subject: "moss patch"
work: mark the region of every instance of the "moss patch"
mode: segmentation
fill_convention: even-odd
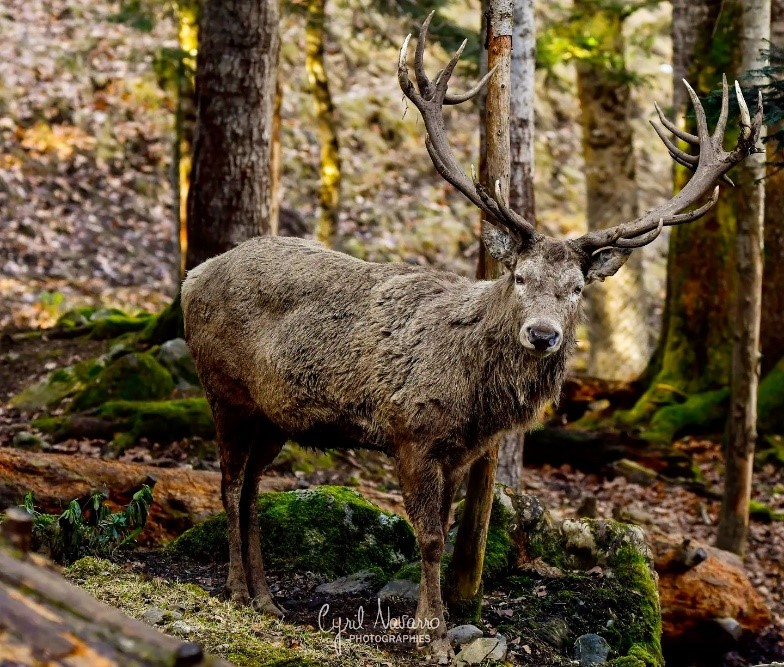
[[[90,380],[83,390],[76,395],[70,407],[70,411],[80,411],[103,404],[111,400],[136,401],[156,400],[168,398],[174,389],[174,384],[171,374],[149,353],[131,353],[114,360],[95,377]]]
[[[670,443],[677,437],[686,433],[722,432],[726,420],[729,389],[719,389],[719,390],[707,392],[690,396],[682,403],[666,406],[656,412],[650,422],[649,428],[640,435],[650,442],[665,443]]]
[[[111,439],[110,449],[117,452],[135,443],[139,438],[144,437],[156,442],[168,442],[190,436],[213,438],[215,434],[214,424],[206,398],[192,398],[164,401],[109,401],[86,413],[36,419],[32,422],[33,426],[44,432],[52,434],[56,441],[79,436]]]
[[[107,358],[101,357],[84,361],[71,366],[55,370],[43,380],[26,388],[10,400],[11,406],[23,409],[34,410],[57,406],[65,399],[76,394],[97,378],[107,365]]]
[[[240,608],[212,597],[196,585],[141,577],[107,561],[94,558],[83,558],[65,570],[67,578],[100,600],[118,608],[129,616],[140,619],[151,606],[167,611],[160,629],[181,639],[198,642],[209,654],[218,655],[241,667],[336,667],[341,666],[352,667],[389,662],[389,656],[367,646],[347,643],[342,654],[336,655],[333,634],[313,632],[257,614],[249,608]],[[173,610],[182,615],[182,620],[175,621],[172,615]]]
[[[401,517],[383,511],[353,490],[343,487],[325,486],[312,489],[261,494],[258,501],[259,517],[265,563],[269,568],[286,572],[310,571],[330,577],[342,576],[364,570],[378,568],[389,578],[405,563],[416,558],[416,542],[411,526]],[[220,513],[185,532],[166,548],[170,553],[203,561],[228,560],[227,524],[225,513]]]
[[[758,390],[758,427],[761,432],[784,435],[784,360],[782,358],[760,383]]]

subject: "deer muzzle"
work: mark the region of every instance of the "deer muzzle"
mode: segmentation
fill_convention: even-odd
[[[528,349],[543,356],[551,354],[555,352],[560,348],[563,338],[561,328],[554,323],[543,320],[535,320],[525,323],[521,332],[521,343]]]

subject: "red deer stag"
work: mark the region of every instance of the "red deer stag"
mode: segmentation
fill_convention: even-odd
[[[683,151],[654,125],[674,160],[695,171],[689,183],[670,201],[632,221],[569,241],[547,238],[505,204],[497,185],[495,195],[464,173],[448,145],[441,106],[469,100],[493,72],[466,94],[447,94],[448,83],[465,43],[433,82],[422,68],[429,17],[423,26],[414,59],[415,84],[408,78],[408,35],[399,54],[398,79],[404,94],[420,110],[427,133],[426,148],[439,174],[484,212],[491,226],[483,238],[490,253],[509,270],[494,281],[478,281],[444,271],[399,264],[368,263],[302,239],[254,238],[190,271],[182,289],[186,336],[216,422],[222,473],[222,496],[228,519],[230,558],[226,595],[264,612],[280,615],[265,580],[255,504],[259,479],[288,438],[311,448],[374,448],[394,456],[406,509],[417,535],[422,562],[417,619],[430,630],[430,648],[442,663],[451,658],[442,609],[439,569],[453,494],[470,463],[488,450],[499,432],[528,427],[546,403],[558,397],[569,355],[573,352],[583,285],[615,274],[633,250],[653,241],[665,226],[695,221],[715,203],[725,173],[755,150],[762,120],[761,102],[752,121],[739,89],[740,133],[736,147],[729,153],[722,148],[729,98],[725,81],[721,114],[714,133],[709,134],[705,113],[694,91],[686,84],[696,113],[697,136],[681,130],[657,109],[662,126],[699,151],[697,156]],[[710,195],[707,201],[690,212],[683,211]]]

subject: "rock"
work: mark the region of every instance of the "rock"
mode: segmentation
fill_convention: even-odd
[[[382,510],[353,489],[333,485],[307,489],[259,495],[258,504],[262,544],[266,567],[287,572],[309,571],[329,577],[339,577],[365,570],[374,569],[390,578],[401,566],[417,557],[416,541],[410,524],[400,516]],[[189,557],[205,562],[228,561],[227,525],[225,513],[221,513],[187,531],[167,548],[172,555]]]
[[[715,620],[716,624],[730,637],[736,642],[740,641],[743,633],[743,629],[735,618],[720,618]]]
[[[507,643],[504,635],[498,635],[495,637],[479,638],[474,640],[459,652],[456,657],[456,662],[458,666],[469,665],[478,665],[487,662],[499,662],[505,660],[507,653]]]
[[[315,592],[333,595],[359,594],[367,592],[373,589],[378,582],[379,577],[377,572],[365,570],[322,584],[316,587]]]
[[[612,463],[611,468],[616,475],[626,478],[629,482],[643,486],[649,486],[655,482],[658,476],[656,472],[640,464],[628,459],[621,459]]]
[[[190,352],[184,339],[176,338],[163,343],[155,356],[159,363],[169,371],[178,389],[187,389],[201,386]]]
[[[175,634],[182,636],[187,636],[193,633],[195,629],[193,626],[181,620],[173,622],[169,628],[169,630]]]
[[[574,649],[575,655],[580,663],[580,667],[593,667],[597,665],[605,664],[610,650],[610,646],[604,638],[596,634],[589,633],[581,636],[575,641]]]
[[[565,648],[567,639],[574,636],[566,621],[559,617],[554,617],[542,622],[539,627],[539,632],[543,639],[553,646],[560,649]]]
[[[142,620],[151,625],[160,625],[164,623],[166,618],[166,613],[164,610],[157,607],[151,607],[146,610],[142,616]]]
[[[387,583],[379,592],[377,596],[381,601],[393,598],[398,598],[416,601],[419,599],[419,584],[411,581],[399,579],[395,579]]]
[[[447,637],[450,643],[454,646],[461,646],[481,637],[484,632],[474,625],[466,624],[462,625],[456,626],[448,630]]]
[[[27,431],[20,431],[13,436],[12,445],[17,448],[36,451],[40,450],[44,444],[44,441],[39,437]]]
[[[693,565],[684,571],[683,545],[659,546],[655,567],[659,573],[659,585],[663,622],[663,634],[669,643],[678,644],[682,642],[692,646],[702,644],[708,646],[713,642],[711,633],[705,630],[710,626],[715,627],[716,619],[734,619],[745,633],[758,634],[772,622],[771,615],[762,597],[752,584],[744,570],[742,562],[736,555],[705,545],[690,544],[689,552],[699,553],[702,560],[692,558]]]

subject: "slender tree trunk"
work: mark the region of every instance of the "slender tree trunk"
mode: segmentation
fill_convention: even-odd
[[[514,5],[514,14],[511,61],[510,140],[510,169],[509,202],[512,209],[518,212],[530,222],[535,225],[534,176],[534,131],[535,73],[536,37],[534,0],[518,0]],[[498,482],[518,490],[522,489],[524,454],[524,433],[520,431],[504,435],[500,440],[496,478]]]
[[[341,177],[341,168],[334,107],[331,98],[324,60],[325,0],[308,0],[306,31],[306,68],[315,106],[321,146],[320,167],[321,186],[320,191],[320,216],[316,230],[316,238],[324,244],[331,247],[334,243],[338,223]]]
[[[744,555],[747,537],[757,420],[757,392],[759,381],[759,345],[763,272],[762,261],[763,228],[765,204],[765,153],[750,155],[735,171],[738,187],[736,191],[738,224],[736,244],[736,268],[739,282],[736,296],[735,337],[732,362],[731,400],[725,454],[725,484],[717,537],[717,547]],[[743,0],[741,43],[742,60],[739,74],[764,67],[767,63],[760,53],[770,35],[770,0]],[[765,84],[763,77],[753,81],[757,85]]]
[[[659,409],[669,404],[683,401],[682,397],[729,386],[732,352],[735,282],[734,271],[727,269],[735,264],[735,199],[725,194],[711,211],[698,221],[672,228],[669,247],[665,312],[659,349],[654,358],[655,367],[649,369],[650,385],[633,410],[624,417],[628,425],[647,425]],[[736,71],[738,58],[737,35],[739,11],[735,0],[674,0],[673,5],[673,47],[675,116],[682,118],[686,111],[686,94],[681,78],[687,78],[700,96],[720,87],[722,73]],[[681,190],[691,173],[679,166],[675,171],[676,190]],[[689,131],[696,132],[692,115],[684,125]],[[735,130],[731,123],[727,133],[727,143],[733,139]]]
[[[577,0],[574,7],[583,13],[582,20],[588,33],[599,41],[598,48],[618,55],[613,64],[581,62],[577,66],[577,81],[581,112],[582,142],[585,163],[587,206],[587,224],[589,231],[614,225],[620,220],[631,220],[638,216],[638,186],[636,182],[632,128],[629,115],[631,91],[624,61],[623,17],[617,8],[597,9],[595,3],[588,0]],[[644,285],[642,252],[635,252],[610,282],[593,284],[586,292],[590,347],[588,373],[592,376],[618,380],[635,379],[646,367],[650,352],[650,337],[647,320],[648,300]]]
[[[279,70],[276,79],[275,97],[273,109],[272,132],[272,142],[270,156],[271,199],[270,212],[270,234],[275,235],[279,234],[280,220],[280,199],[281,177],[281,120],[282,92],[281,75]]]
[[[272,139],[272,118],[275,90],[278,47],[278,0],[207,0],[203,8],[196,78],[197,120],[194,144],[191,186],[188,198],[188,237],[187,268],[192,267],[256,235],[269,232],[271,200],[270,154]]]
[[[464,511],[457,535],[446,588],[446,599],[453,617],[466,620],[477,620],[481,608],[482,576],[488,526],[492,505],[495,475],[498,456],[498,443],[474,463],[469,473]],[[488,26],[488,68],[498,67],[488,85],[486,104],[487,186],[500,179],[505,197],[509,191],[510,166],[509,124],[513,6],[512,0],[490,0]]]
[[[198,29],[201,7],[201,0],[179,0],[177,4],[178,28],[178,40],[181,56],[178,64],[175,119],[175,138],[172,165],[172,183],[174,194],[174,216],[178,241],[178,258],[175,285],[184,277],[187,251],[187,200],[190,183],[190,177],[192,158],[192,144],[196,118],[196,111],[194,77],[198,47]]]
[[[784,216],[780,215],[784,208],[784,170],[778,167],[769,167],[765,181],[764,262],[761,329],[762,373],[763,378],[784,355]],[[774,0],[771,4],[771,44],[784,45],[784,0]],[[776,147],[771,144],[767,148],[769,162],[780,161],[781,157],[776,151]],[[781,128],[781,124],[775,128],[771,128],[771,133]]]

